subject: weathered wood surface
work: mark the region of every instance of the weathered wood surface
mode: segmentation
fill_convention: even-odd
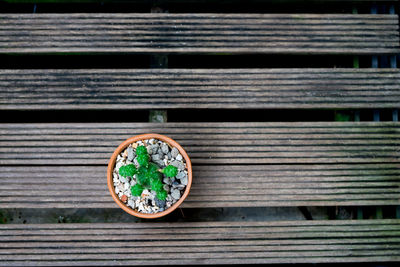
[[[73,14],[0,14],[0,53],[107,53],[111,52],[130,53],[262,53],[310,54],[399,54],[399,24],[397,15],[341,14],[177,14],[153,13],[115,14],[75,13]]]
[[[301,123],[169,123],[161,125],[156,123],[48,124],[0,124],[0,179],[0,207],[6,208],[27,207],[89,208],[106,207],[115,207],[105,186],[106,163],[113,151],[124,139],[140,133],[155,132],[166,134],[178,141],[188,152],[194,165],[194,183],[190,196],[184,203],[183,207],[228,207],[362,205],[400,205],[399,124],[395,122],[370,123],[366,122],[307,122]],[[298,163],[307,163],[307,165],[291,165]]]
[[[269,263],[279,263],[366,262],[383,262],[400,260],[400,220],[372,220],[346,221],[292,221],[270,222],[205,222],[183,223],[143,223],[121,224],[48,224],[26,225],[0,225],[0,266],[39,265],[113,265],[208,264]]]
[[[109,158],[116,147],[126,139],[134,135],[154,132],[168,135],[179,143],[186,149],[194,164],[250,164],[339,163],[398,163],[400,157],[399,140],[400,124],[396,122],[288,122],[284,123],[169,123],[165,124],[149,123],[49,123],[37,124],[33,123],[23,124],[0,124],[0,165],[65,165],[88,164],[103,165],[107,163]]]
[[[369,164],[343,165],[332,164],[326,165],[318,165],[282,165],[204,166],[194,166],[193,171],[194,178],[190,195],[181,206],[185,208],[224,207],[306,206],[365,205],[400,205],[400,164]],[[108,191],[106,184],[106,166],[22,166],[20,167],[0,167],[0,208],[117,208]]]
[[[141,3],[148,3],[148,0],[3,0],[4,2],[17,3],[97,3]],[[381,2],[388,3],[393,2],[397,2],[400,0],[247,0],[247,2],[255,3],[276,2],[312,2],[310,3],[317,2]],[[185,3],[183,4],[192,3],[217,3],[221,2],[226,3],[242,3],[241,0],[231,0],[227,1],[213,0],[159,0],[156,2],[160,4],[165,3]]]
[[[102,69],[81,70],[61,69],[56,70],[46,69],[29,70],[3,69],[0,73],[0,110],[107,109],[147,109],[160,108],[165,109],[188,108],[227,108],[231,109],[246,108],[287,108],[400,108],[400,73],[398,69],[210,69]]]

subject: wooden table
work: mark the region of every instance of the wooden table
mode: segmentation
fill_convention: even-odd
[[[0,3],[0,185],[0,251],[0,266],[228,264],[293,263],[398,262],[400,257],[400,125],[397,120],[400,103],[400,74],[397,64],[400,51],[398,1],[288,1],[283,4],[275,1],[234,1],[230,4],[213,1],[162,1],[158,7],[139,0],[115,1],[34,1],[15,0]],[[114,149],[127,137],[148,132],[166,134],[182,144],[193,161],[194,177],[192,191],[180,209],[165,218],[149,221],[129,217],[113,202],[106,185],[106,165]],[[258,212],[269,212],[278,207],[281,212],[299,210],[300,217],[263,215]],[[344,219],[339,215],[342,211],[351,214]],[[248,216],[238,216],[236,210],[244,211]],[[62,214],[79,214],[67,219]]]

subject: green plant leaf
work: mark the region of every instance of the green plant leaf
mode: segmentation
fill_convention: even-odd
[[[169,165],[163,169],[162,172],[166,175],[164,176],[170,177],[174,177],[178,174],[178,170],[177,167],[170,165]]]
[[[159,190],[161,191],[158,191],[156,196],[159,200],[164,201],[167,197],[168,193],[163,189]]]
[[[157,179],[151,179],[151,183],[150,181],[151,186],[151,190],[153,190],[157,192],[158,192],[163,188],[163,184],[160,179],[156,178]]]
[[[148,170],[150,174],[150,178],[155,179],[161,179],[162,177],[161,173],[157,170],[159,170],[159,166],[151,162],[149,164]]]
[[[140,196],[142,193],[144,189],[140,184],[136,183],[135,185],[131,187],[131,194],[134,196]]]
[[[140,166],[143,166],[148,167],[149,163],[149,155],[147,154],[142,154],[137,156],[137,160]]]
[[[142,146],[138,146],[136,149],[136,154],[137,156],[142,155],[148,155],[147,150],[147,148],[145,146],[141,145]]]
[[[142,166],[140,166],[137,175],[137,182],[143,186],[147,188],[149,185],[150,181],[150,177],[148,173],[148,169],[146,167]]]
[[[121,166],[119,170],[119,174],[124,177],[130,177],[137,173],[137,169],[136,168],[133,164],[128,164],[130,165]]]

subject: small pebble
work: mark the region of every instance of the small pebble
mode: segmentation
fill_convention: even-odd
[[[120,180],[122,183],[126,183],[129,182],[130,179],[127,177],[120,176]]]
[[[169,148],[167,144],[163,143],[161,146],[161,149],[164,154],[168,154],[169,150]]]
[[[172,160],[170,164],[173,166],[178,167],[179,162],[175,160],[173,162]]]
[[[135,207],[135,202],[133,200],[129,200],[127,205],[134,209]]]
[[[166,177],[164,178],[163,179],[163,183],[167,185],[172,185],[173,182],[171,178]]]
[[[122,195],[121,200],[123,203],[126,203],[128,199],[129,198],[125,195]]]
[[[131,161],[133,161],[134,157],[134,152],[132,147],[128,147],[127,152],[128,156],[128,160]]]
[[[156,144],[156,140],[153,138],[149,140],[149,143],[153,145]]]
[[[176,189],[181,190],[185,188],[185,185],[182,184],[176,181],[174,183],[173,181],[172,187]]]
[[[182,164],[184,163],[176,160],[174,162],[173,160],[170,164],[176,167],[180,170],[184,170],[185,168],[184,164]]]
[[[185,177],[186,176],[188,175],[184,172],[182,171],[178,172],[178,174],[176,176],[177,179],[181,179]]]
[[[168,202],[172,202],[173,199],[170,194],[168,195],[167,196],[166,202],[167,201]]]
[[[166,201],[164,200],[160,200],[156,198],[155,201],[155,203],[158,207],[163,209],[165,207],[166,203]]]
[[[176,189],[172,189],[171,192],[172,199],[173,198],[177,200],[180,198],[180,191]]]
[[[145,211],[144,204],[141,202],[139,202],[138,209],[139,212],[141,212]]]
[[[117,187],[119,191],[120,192],[124,190],[124,186],[121,182]]]
[[[141,196],[143,197],[146,196],[147,196],[151,193],[147,190],[149,189],[144,189],[142,192]]]
[[[120,167],[124,165],[125,164],[121,161],[117,161],[116,166],[116,168],[119,172]]]
[[[157,154],[158,152],[159,147],[157,144],[151,146],[152,148],[152,152],[153,154]]]
[[[152,160],[155,161],[159,161],[161,159],[159,154],[155,154],[153,155],[152,156]]]
[[[128,182],[124,184],[124,191],[125,191],[129,190],[130,186],[129,182]]]
[[[175,147],[173,147],[171,151],[171,156],[174,158],[176,158],[179,153],[179,150]]]
[[[188,177],[186,176],[180,179],[181,183],[181,184],[186,186],[188,183]]]
[[[152,212],[153,213],[157,213],[159,209],[157,206],[155,206],[151,208]]]
[[[164,184],[163,187],[164,190],[168,192],[170,191],[170,188],[168,184]]]
[[[182,161],[183,158],[181,154],[179,154],[176,156],[176,160],[181,161]]]
[[[152,147],[150,146],[148,146],[147,149],[148,154],[151,155],[153,154]]]
[[[165,163],[161,160],[157,160],[159,161],[153,161],[160,167],[165,167]]]

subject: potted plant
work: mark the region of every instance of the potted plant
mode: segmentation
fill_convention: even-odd
[[[176,142],[167,136],[156,134],[145,134],[132,137],[123,142],[114,152],[109,161],[107,172],[107,181],[109,190],[114,200],[123,210],[132,215],[142,218],[158,218],[167,215],[178,207],[184,200],[190,192],[192,180],[192,174],[191,161],[184,149]]]

